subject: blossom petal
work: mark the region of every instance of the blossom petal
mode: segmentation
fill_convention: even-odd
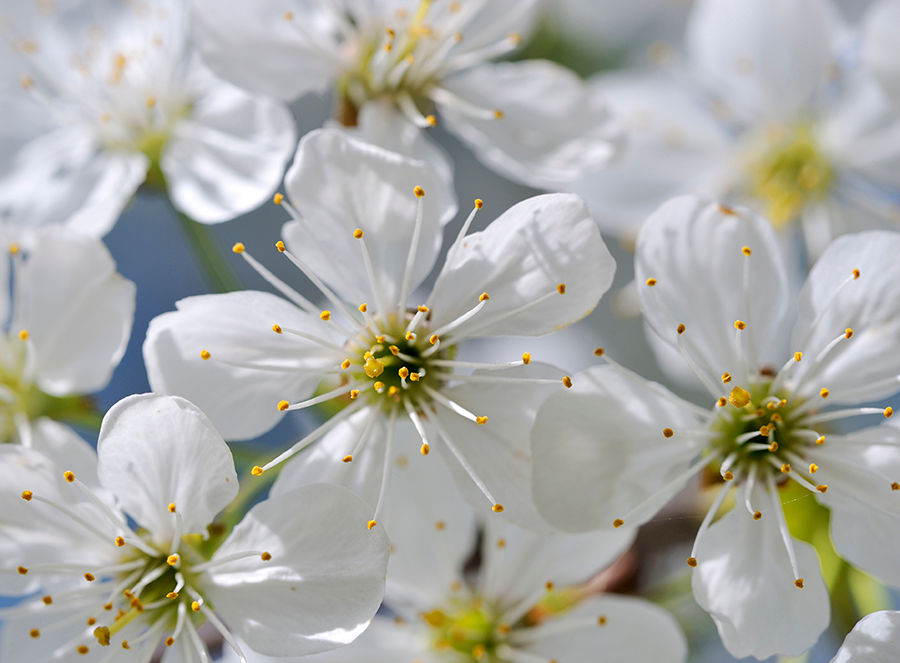
[[[645,320],[662,340],[687,355],[711,392],[718,396],[728,391],[724,385],[718,390],[721,375],[728,371],[741,383],[745,369],[752,374],[764,367],[781,366],[787,351],[782,346],[789,313],[789,293],[786,272],[773,230],[766,220],[743,208],[733,210],[696,196],[679,196],[663,204],[645,223],[639,236],[635,264],[636,279]],[[737,321],[745,322],[744,331],[736,331]],[[676,330],[681,323],[687,327],[681,334]],[[744,255],[746,246],[751,255]]]
[[[653,661],[657,663],[681,663],[687,659],[687,642],[675,619],[666,611],[645,600],[625,596],[605,595],[586,599],[571,610],[532,629],[523,630],[522,634],[527,638],[519,648],[542,659],[577,661],[595,657],[600,660]]]
[[[708,89],[727,104],[730,111],[750,120],[790,120],[809,107],[828,82],[828,75],[835,58],[837,19],[829,4],[815,0],[799,0],[787,3],[776,0],[701,0],[695,6],[687,28],[687,49],[695,69]]]
[[[868,615],[859,621],[845,639],[836,656],[832,659],[831,663],[889,663],[900,659],[900,611],[879,611]]]
[[[347,301],[375,303],[392,308],[396,306],[414,233],[418,202],[414,191],[417,186],[424,189],[424,213],[411,281],[411,289],[415,288],[431,270],[439,252],[442,238],[441,226],[455,215],[455,205],[435,171],[424,163],[359,141],[333,129],[312,131],[301,140],[294,162],[285,178],[288,195],[302,213],[302,220],[295,220],[284,227],[283,236],[290,249]],[[376,282],[373,287],[363,259],[363,245],[368,249]],[[361,241],[353,237],[357,227],[365,233]]]
[[[125,511],[159,543],[168,544],[175,530],[176,518],[181,517],[181,533],[206,533],[206,527],[238,493],[238,483],[230,450],[204,414],[194,405],[180,397],[143,394],[126,397],[111,407],[103,419],[98,442],[98,473],[102,485],[114,493]],[[176,510],[173,514],[169,509],[173,502]]]
[[[192,0],[192,24],[195,38],[206,62],[219,76],[247,90],[271,95],[286,100],[292,100],[307,92],[323,90],[338,76],[338,43],[330,35],[337,19],[332,8],[321,3],[297,2],[286,3],[281,0],[261,0],[250,5],[240,0]]]
[[[763,510],[763,518],[757,521],[739,505],[708,528],[697,546],[696,557],[699,563],[693,573],[693,595],[702,608],[710,613],[726,648],[735,657],[753,656],[764,659],[776,654],[797,656],[812,646],[829,623],[829,600],[815,551],[808,543],[792,540],[804,586],[801,590],[794,585],[795,579],[777,523],[777,517],[771,509]],[[763,488],[754,492],[754,504],[770,503],[763,495]]]
[[[286,300],[269,293],[254,291],[243,291],[223,294],[192,297],[176,302],[177,311],[161,315],[151,321],[143,348],[144,359],[151,387],[158,392],[182,395],[199,405],[227,439],[245,439],[258,436],[273,427],[282,417],[276,406],[283,399],[303,399],[314,390],[324,371],[336,368],[343,357],[339,352],[297,336],[275,333],[271,327],[276,324],[288,329],[295,329],[326,339],[321,320],[304,312]],[[258,365],[260,369],[229,365],[229,361]],[[201,359],[203,349],[211,353],[208,362]]]
[[[47,457],[62,471],[73,471],[80,481],[98,492],[102,491],[97,474],[97,455],[95,449],[71,428],[47,417],[42,417],[31,423],[31,437],[30,446]]]
[[[895,0],[881,0],[870,8],[865,16],[862,28],[862,58],[867,66],[877,78],[884,90],[896,105],[900,105],[900,67],[896,55],[897,44],[900,39],[900,3]]]
[[[441,25],[440,21],[455,20],[454,16],[459,13],[463,14],[462,23],[459,29],[462,39],[452,53],[467,53],[506,39],[512,34],[523,36],[530,32],[541,9],[541,0],[475,0],[458,6],[448,5],[438,5],[434,7],[436,13],[432,21],[437,25]],[[400,0],[416,7],[418,1]],[[443,11],[443,16],[438,12]]]
[[[482,293],[487,292],[490,298],[482,311],[454,331],[454,338],[507,335],[541,335],[567,326],[589,314],[612,283],[615,264],[582,200],[573,194],[549,194],[528,199],[513,206],[482,231],[467,236],[447,259],[428,302],[433,310],[432,327],[437,328],[458,318],[477,304]]]
[[[612,528],[614,520],[627,517],[626,526],[636,526],[648,520],[688,483],[689,475],[675,481],[690,467],[704,443],[678,431],[695,429],[702,425],[692,407],[662,387],[624,369],[611,366],[599,366],[574,376],[572,391],[551,396],[538,411],[531,437],[534,459],[534,498],[539,510],[551,525],[565,531],[575,532]],[[662,431],[670,427],[675,435],[667,439]]]
[[[606,164],[616,152],[620,135],[618,127],[610,121],[610,114],[603,98],[568,69],[550,62],[534,60],[514,63],[483,64],[450,77],[442,85],[460,101],[436,100],[442,118],[452,132],[457,134],[468,144],[479,159],[511,179],[537,188],[556,189]],[[502,112],[502,117],[493,117],[494,110]],[[468,107],[481,109],[476,116]]]
[[[897,562],[897,551],[900,547],[900,516],[874,509],[831,507],[830,524],[831,540],[838,553],[853,565],[876,577],[886,584],[896,588],[900,586],[900,567]]]
[[[270,655],[302,655],[327,650],[354,639],[374,615],[382,599],[389,544],[381,528],[367,529],[368,507],[347,489],[329,484],[315,484],[269,499],[253,507],[214,555],[213,560],[248,551],[267,551],[272,559],[263,562],[258,555],[224,563],[207,572],[198,583],[228,626],[258,652]]]
[[[796,394],[817,398],[821,387],[825,386],[830,390],[829,402],[854,403],[888,397],[900,387],[900,356],[896,351],[896,340],[900,334],[900,291],[896,287],[900,272],[896,257],[900,251],[900,234],[886,231],[871,231],[840,237],[832,243],[813,267],[799,297],[797,322],[792,335],[793,346],[812,360],[806,364],[802,361],[792,379]],[[845,333],[846,329],[852,329],[852,338],[844,339],[820,358],[828,344]],[[858,279],[853,276],[855,268],[861,271]]]
[[[135,285],[117,273],[115,262],[101,241],[58,228],[39,233],[35,247],[22,267],[17,284],[15,320],[28,332],[28,341],[34,348],[36,382],[43,391],[57,396],[96,391],[106,384],[124,352],[130,335],[135,305]]]
[[[197,222],[211,223],[230,220],[257,207],[270,197],[280,182],[287,162],[296,142],[293,116],[283,103],[260,96],[253,96],[215,77],[197,63],[190,77],[198,99],[191,109],[189,116],[174,126],[172,135],[163,152],[160,165],[165,175],[169,193],[175,206]]]

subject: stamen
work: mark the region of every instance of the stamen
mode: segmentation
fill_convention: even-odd
[[[837,410],[811,415],[805,418],[803,422],[806,425],[831,421],[857,416],[877,414],[889,419],[893,413],[893,409],[889,407],[883,409],[871,407],[862,407]]]
[[[402,401],[408,415],[420,437],[422,443],[420,449],[421,455],[427,455],[430,451],[430,446],[423,422],[407,398]]]
[[[434,333],[440,338],[445,337],[449,332],[454,330],[477,314],[486,304],[489,299],[480,297],[478,302],[474,307],[438,329]]]
[[[448,265],[452,264],[455,255],[462,243],[477,213],[483,206],[483,201],[477,198],[472,209],[448,251],[444,264]],[[430,302],[434,299],[439,290],[443,284],[445,276],[445,272],[443,269],[439,274],[429,296],[426,301],[426,306],[430,306]]]
[[[333,399],[342,396],[348,395],[351,390],[366,386],[364,382],[354,382],[347,385],[342,385],[337,388],[325,393],[300,402],[286,405],[286,407],[282,407],[282,403],[288,403],[286,401],[281,401],[278,406],[279,411],[292,411],[304,409]]]
[[[423,383],[422,388],[437,402],[453,412],[475,423],[481,423],[482,418],[486,422],[487,418],[481,417],[474,414],[454,401],[445,396],[437,390]]]
[[[799,588],[803,588],[803,579],[800,575],[797,561],[790,535],[774,481],[771,475],[767,475],[767,492],[769,496],[778,521],[779,530],[786,550],[788,555],[795,580],[795,585]]]
[[[688,561],[689,566],[697,566],[696,556],[698,547],[703,536],[708,528],[711,524],[713,519],[720,509],[723,502],[730,492],[731,488],[730,484],[726,483],[719,491],[716,497],[704,517],[697,532]],[[690,560],[695,560],[692,565]]]
[[[307,299],[293,288],[277,277],[269,270],[246,251],[243,247],[241,251],[234,251],[239,255],[267,282],[283,295],[304,311],[310,313],[316,310],[314,305]]]
[[[372,521],[376,522],[380,517],[385,497],[390,480],[390,474],[393,464],[393,451],[397,410],[393,409],[388,422],[388,431],[385,446],[385,452],[381,482]]]
[[[360,241],[361,248],[363,259],[365,269],[372,288],[372,292],[380,311],[389,311],[389,305],[380,283],[375,274],[372,260],[362,229],[358,229],[354,233],[354,237]],[[375,329],[374,320],[370,320],[371,316],[367,316],[367,306],[363,305],[358,309],[365,315],[367,327]]]
[[[414,270],[416,257],[419,247],[423,221],[424,219],[424,199],[425,193],[423,189],[417,186],[414,190],[417,202],[416,216],[405,268],[400,290],[397,304],[398,308],[398,313],[402,314],[405,310]],[[434,332],[441,336],[440,332]]]
[[[283,244],[279,244],[278,249],[284,255],[318,288],[333,305],[339,311],[350,321],[359,327],[361,326],[354,316],[337,296],[318,277],[313,270],[312,270],[296,256],[285,248],[282,248]]]

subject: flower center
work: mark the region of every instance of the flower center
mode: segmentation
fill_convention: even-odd
[[[462,655],[460,661],[485,663],[496,660],[496,648],[504,642],[504,630],[499,623],[495,611],[480,598],[456,601],[443,609],[436,609],[422,615],[423,620],[431,629],[433,647],[440,650],[457,652]]]
[[[750,193],[764,203],[766,215],[775,226],[781,226],[795,219],[808,204],[822,198],[828,190],[833,180],[833,171],[811,126],[807,124],[802,124],[790,129],[779,127],[771,128],[765,135],[761,149],[755,158],[751,159],[748,170]]]

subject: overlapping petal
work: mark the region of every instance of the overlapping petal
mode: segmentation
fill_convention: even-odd
[[[900,611],[879,611],[866,616],[855,625],[852,631],[848,634],[836,656],[832,659],[831,663],[892,663],[900,658]]]

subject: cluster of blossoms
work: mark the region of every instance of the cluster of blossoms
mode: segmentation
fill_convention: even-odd
[[[547,16],[546,0],[25,0],[0,7],[0,107],[8,123],[0,134],[0,585],[0,660],[19,662],[266,663],[303,657],[315,663],[573,663],[597,660],[684,663],[696,638],[698,617],[671,614],[646,549],[659,547],[652,524],[679,503],[695,503],[699,523],[680,571],[729,655],[761,659],[810,653],[831,621],[829,600],[845,600],[820,554],[900,588],[900,432],[890,400],[900,391],[900,178],[900,0],[880,0],[853,27],[828,0],[696,0],[687,14],[683,54],[653,45],[654,69],[623,69],[588,80],[548,60],[512,59]],[[101,414],[91,394],[105,387],[126,350],[141,291],[120,273],[102,241],[134,197],[163,196],[199,248],[207,225],[233,219],[269,200],[285,222],[278,237],[254,228],[223,257],[247,266],[269,290],[227,290],[180,299],[149,322],[141,350],[151,393],[127,395]],[[620,259],[667,386],[648,380],[617,361],[618,347],[591,347],[593,367],[571,373],[532,351],[510,352],[507,337],[547,337],[590,316],[613,285],[618,266],[600,231],[634,242],[634,266]],[[515,182],[545,190],[482,222],[492,208],[479,197],[459,221],[452,162],[429,134],[445,124],[485,165]],[[867,663],[900,659],[899,613],[870,607],[847,635],[832,663]],[[332,91],[336,121],[297,138],[288,100]],[[277,434],[284,419],[316,423],[275,451],[231,444]],[[786,504],[817,504],[807,528],[831,537],[802,538]],[[601,11],[593,2],[558,0],[554,10],[585,17]],[[226,264],[208,242],[197,258],[214,271]]]

